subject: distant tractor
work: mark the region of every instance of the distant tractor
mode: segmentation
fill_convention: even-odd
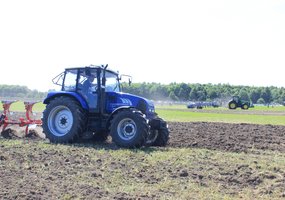
[[[155,113],[155,108],[152,102],[144,98],[130,94],[122,93],[121,88],[120,81],[122,77],[117,72],[107,69],[108,65],[104,66],[96,66],[92,65],[87,67],[69,68],[57,76],[53,80],[54,83],[61,86],[61,91],[57,91],[49,92],[45,100],[46,108],[43,113],[43,130],[49,140],[55,143],[68,143],[75,142],[83,138],[96,141],[105,141],[110,134],[114,143],[119,146],[129,148],[135,148],[143,146],[166,146],[169,139],[169,133],[167,123]],[[131,77],[127,76],[129,80],[131,84]]]
[[[192,102],[188,104],[187,107],[188,108],[192,108],[203,109],[203,107],[202,103],[198,102]]]
[[[233,96],[233,98],[229,101],[228,105],[229,109],[235,109],[239,107],[242,109],[246,110],[249,109],[250,105],[251,104],[247,101],[240,100],[242,99],[238,96]]]

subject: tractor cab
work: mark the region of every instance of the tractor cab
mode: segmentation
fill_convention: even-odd
[[[111,70],[106,70],[101,66],[91,66],[83,68],[68,68],[62,73],[53,79],[54,83],[61,86],[61,91],[67,93],[67,94],[76,93],[76,94],[77,99],[81,99],[80,103],[84,101],[87,102],[81,104],[87,105],[90,111],[97,112],[100,110],[98,104],[103,95],[102,96],[102,92],[121,92],[118,73]],[[77,95],[80,95],[83,99],[79,98]],[[104,84],[102,83],[104,79]]]

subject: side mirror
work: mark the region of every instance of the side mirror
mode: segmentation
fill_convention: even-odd
[[[132,77],[130,75],[126,75],[122,74],[119,79],[121,81],[126,78],[123,77],[127,77],[128,78],[128,82],[129,86],[131,85],[132,81]],[[126,80],[125,82],[127,82]],[[124,81],[123,80],[123,82],[124,82]]]

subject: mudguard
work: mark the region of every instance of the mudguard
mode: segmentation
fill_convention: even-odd
[[[57,97],[62,96],[69,96],[74,98],[75,99],[81,104],[82,108],[86,109],[87,110],[89,109],[88,105],[85,99],[79,94],[75,92],[59,91],[55,91],[53,92],[49,92],[47,96],[44,100],[43,102],[44,104],[48,104],[50,101],[51,100]]]

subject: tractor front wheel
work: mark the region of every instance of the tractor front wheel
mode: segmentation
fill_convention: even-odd
[[[157,118],[153,120],[150,124],[152,129],[151,130],[149,135],[148,136],[146,143],[147,146],[166,146],[168,142],[169,138],[169,132],[167,124],[164,120],[158,117]],[[153,122],[155,123],[152,123]]]
[[[169,138],[169,132],[168,128],[164,127],[166,128],[162,128],[158,130],[158,136],[156,140],[154,141],[153,146],[166,146],[168,142]]]
[[[114,115],[113,119],[111,121],[110,132],[112,139],[113,142],[117,145],[122,147],[131,148],[136,148],[140,147],[144,145],[149,131],[149,127],[146,119],[140,111],[136,109],[128,109],[120,111],[118,113]]]
[[[249,109],[249,105],[247,104],[243,104],[241,108],[245,110]]]

